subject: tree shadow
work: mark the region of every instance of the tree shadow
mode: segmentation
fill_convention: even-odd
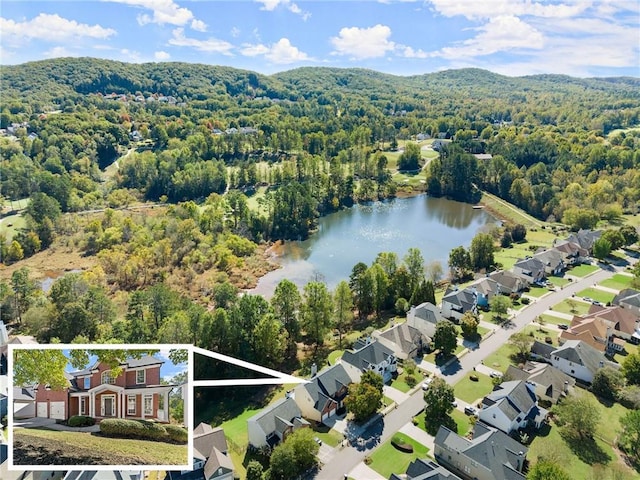
[[[571,450],[580,460],[589,465],[602,464],[608,464],[613,458],[599,446],[593,437],[580,437],[572,435],[565,430],[561,430],[560,435]]]

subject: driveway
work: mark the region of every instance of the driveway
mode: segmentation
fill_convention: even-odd
[[[360,462],[355,468],[348,473],[349,477],[350,477],[356,480],[386,480],[386,478],[382,476],[369,467],[363,462]]]
[[[395,402],[395,403],[400,404],[406,400],[409,396],[409,395],[389,386],[385,385],[383,387],[383,394]]]
[[[79,432],[99,432],[100,428],[98,424],[86,427],[71,427],[61,424],[57,424],[55,419],[35,417],[33,418],[13,421],[14,428],[46,428],[51,430]]]

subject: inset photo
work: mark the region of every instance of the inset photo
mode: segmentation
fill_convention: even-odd
[[[9,345],[9,469],[60,470],[85,469],[89,466],[94,470],[130,469],[134,465],[150,469],[192,469],[192,400],[188,394],[192,377],[192,351],[190,345],[32,345]]]

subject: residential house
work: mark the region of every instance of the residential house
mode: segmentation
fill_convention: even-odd
[[[540,259],[529,257],[518,261],[514,265],[512,270],[516,274],[521,276],[530,284],[538,283],[544,279],[546,275],[545,264]]]
[[[505,378],[525,381],[534,387],[535,393],[540,402],[548,404],[555,404],[575,386],[575,379],[551,365],[540,362],[529,361],[521,368],[510,365],[505,374]]]
[[[429,339],[428,341],[431,342],[435,334],[437,323],[445,319],[440,309],[435,305],[429,302],[425,302],[417,306],[412,306],[407,315],[406,324],[420,331],[423,335]]]
[[[613,329],[613,336],[626,340],[636,344],[640,342],[640,317],[628,309],[623,308],[619,306],[613,306],[605,307],[597,305],[591,305],[588,314],[590,316],[601,318],[610,323]]]
[[[13,415],[14,419],[21,419],[36,417],[36,395],[35,390],[31,387],[17,387],[13,386]]]
[[[578,244],[565,240],[554,241],[553,248],[562,255],[565,265],[570,266],[589,261],[589,251],[583,248]]]
[[[503,294],[508,295],[512,293],[519,293],[526,289],[529,285],[529,283],[525,277],[516,274],[510,271],[502,270],[490,273],[488,277],[498,283]]]
[[[480,308],[488,308],[491,299],[494,297],[503,293],[499,284],[494,280],[487,277],[483,277],[469,286],[474,292],[476,296],[476,305]]]
[[[249,445],[257,449],[264,447],[273,447],[284,440],[291,433],[296,430],[309,427],[309,423],[302,417],[302,413],[292,396],[288,395],[286,398],[282,399],[274,404],[265,408],[257,414],[247,420],[249,440]]]
[[[444,467],[425,457],[424,459],[417,459],[410,463],[404,475],[392,474],[389,478],[389,480],[462,480],[458,476],[449,471]]]
[[[447,318],[457,321],[461,319],[464,313],[468,311],[477,312],[477,294],[472,288],[467,288],[460,290],[456,287],[448,287],[442,300],[442,315]]]
[[[580,340],[601,352],[611,355],[615,351],[620,351],[624,349],[624,341],[613,336],[613,324],[605,319],[594,316],[585,315],[587,316],[574,316],[568,329],[561,332],[558,340],[561,345],[568,340]]]
[[[168,471],[164,480],[233,480],[234,476],[234,466],[228,454],[228,446],[223,429],[219,427],[213,428],[209,424],[201,423],[193,430],[193,467],[191,470],[175,471]]]
[[[640,316],[640,291],[634,289],[628,288],[630,289],[624,289],[615,296],[612,301],[612,305],[616,305],[629,310],[635,314],[635,315]]]
[[[438,463],[462,478],[466,479],[487,480],[525,480],[524,469],[528,449],[506,434],[481,422],[477,422],[474,427],[471,439],[463,437],[441,425],[435,438],[434,456]]]
[[[559,251],[552,248],[541,251],[533,255],[533,258],[541,261],[544,265],[545,276],[555,275],[559,275],[565,270],[564,255]]]
[[[563,372],[572,377],[585,383],[592,383],[595,374],[601,367],[608,366],[618,369],[620,364],[609,361],[602,352],[594,348],[585,342],[578,340],[569,340],[559,347],[555,348],[549,345],[536,341],[532,347],[532,357],[546,361]]]
[[[423,334],[417,329],[404,322],[393,326],[385,331],[374,331],[372,335],[376,341],[391,350],[397,359],[404,360],[418,356],[422,352],[429,349],[431,339]]]
[[[121,372],[118,376],[113,375],[109,366],[103,362],[98,362],[87,369],[70,373],[70,386],[68,393],[68,406],[65,410],[67,416],[80,415],[87,415],[98,418],[106,418],[113,417],[122,418],[151,419],[162,422],[169,422],[169,394],[175,385],[160,385],[161,367],[164,361],[152,356],[145,356],[139,359],[130,359],[120,364]],[[51,416],[51,404],[47,414],[46,405],[41,411],[38,405],[37,416]],[[55,401],[65,401],[61,397]]]
[[[484,397],[482,401],[482,408],[479,412],[479,420],[504,432],[510,434],[529,425],[539,428],[549,412],[538,406],[534,386],[521,380],[512,381],[506,381],[495,387],[493,391]]]
[[[595,240],[599,239],[602,235],[602,231],[598,231],[586,230],[582,229],[577,232],[570,235],[565,239],[569,242],[579,245],[582,249],[586,250],[590,254],[591,254]]]
[[[317,422],[321,422],[335,415],[338,409],[342,408],[344,399],[346,397],[349,384],[359,381],[361,374],[359,369],[346,362],[340,362],[314,375],[309,382],[298,385],[294,390],[293,395],[296,403],[300,409],[303,417]]]
[[[380,375],[383,379],[384,383],[390,382],[393,374],[397,369],[397,359],[392,350],[382,344],[368,337],[355,342],[353,351],[346,350],[340,359],[340,363],[348,363],[363,372],[370,370]]]

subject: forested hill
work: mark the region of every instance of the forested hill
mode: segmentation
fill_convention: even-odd
[[[319,98],[321,103],[342,100],[346,94],[370,100],[402,101],[411,109],[411,101],[466,95],[473,97],[505,98],[514,101],[514,95],[520,95],[523,102],[533,94],[549,93],[575,96],[586,99],[597,91],[601,101],[613,101],[617,98],[640,98],[640,79],[628,77],[580,79],[561,75],[539,75],[523,77],[509,77],[478,69],[451,70],[415,76],[402,77],[359,68],[347,69],[319,67],[304,67],[268,76],[249,71],[213,65],[178,63],[157,63],[133,64],[94,58],[61,58],[2,67],[1,89],[6,97],[29,96],[31,100],[60,103],[71,95],[97,93],[153,94],[158,93],[189,99],[201,99],[216,95],[260,97],[294,100],[305,98]]]

